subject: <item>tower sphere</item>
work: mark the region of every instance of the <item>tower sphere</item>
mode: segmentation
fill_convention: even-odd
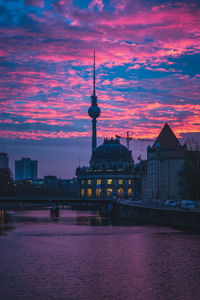
[[[90,117],[95,119],[99,117],[101,113],[101,111],[99,107],[94,105],[92,105],[88,110],[88,114]]]

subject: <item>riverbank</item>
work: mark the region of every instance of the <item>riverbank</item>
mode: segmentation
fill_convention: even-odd
[[[0,199],[0,209],[33,209],[50,206],[54,201],[58,201],[58,205],[68,206],[68,208],[80,210],[99,210],[101,214],[105,216],[109,216],[114,219],[118,219],[134,221],[138,221],[146,223],[155,224],[165,226],[187,227],[189,228],[200,229],[200,210],[190,210],[174,208],[167,208],[151,206],[141,202],[124,201],[118,202],[111,202],[109,199],[96,201],[97,199],[84,200],[80,199],[72,199],[61,197],[37,197],[39,198],[33,197],[10,197],[7,199]]]
[[[155,224],[165,226],[185,227],[197,229],[200,229],[200,211],[194,210],[188,211],[190,210],[177,209],[173,209],[150,207],[144,206],[137,204],[119,203],[114,204],[111,214],[113,218],[119,218],[128,220],[141,221],[145,223]]]

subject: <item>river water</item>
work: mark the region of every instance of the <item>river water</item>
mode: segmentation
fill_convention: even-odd
[[[108,220],[102,219],[94,212],[60,210],[59,219],[51,218],[49,209],[35,210],[15,212],[9,212],[9,219],[6,223],[1,217],[0,234],[0,299],[4,300],[27,299],[33,300],[42,299],[90,300],[129,300],[158,299],[165,300],[170,299],[191,300],[200,299],[200,235],[197,233],[164,227],[149,225],[129,223],[112,223]]]

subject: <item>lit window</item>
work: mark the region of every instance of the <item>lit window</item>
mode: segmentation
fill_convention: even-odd
[[[91,185],[91,180],[88,180],[88,185]]]
[[[112,190],[113,189],[109,188],[107,190],[107,197],[111,197],[112,195]]]
[[[84,180],[82,180],[81,182],[82,186],[84,184]]]
[[[96,189],[96,197],[100,197],[101,193],[101,190],[100,189]]]
[[[121,179],[119,179],[118,182],[119,185],[122,185],[123,184],[123,180]]]
[[[110,184],[108,185],[112,184],[112,179],[108,179],[107,182],[107,184]]]
[[[118,197],[121,198],[123,193],[123,189],[121,188],[119,188],[118,191]]]
[[[101,184],[101,179],[97,179],[97,184],[101,185],[99,184]]]
[[[81,189],[81,197],[84,197],[85,193],[85,190],[83,189]]]
[[[87,196],[90,197],[92,196],[92,189],[90,188],[88,189],[87,190]]]
[[[128,190],[128,197],[131,197],[132,195],[132,189],[130,187]]]
[[[131,185],[131,179],[129,179],[128,182],[129,185]]]

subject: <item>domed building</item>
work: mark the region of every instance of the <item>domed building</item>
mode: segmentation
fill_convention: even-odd
[[[134,162],[132,157],[132,153],[124,146],[120,143],[119,139],[104,139],[104,143],[98,147],[93,151],[92,156],[90,162],[90,167],[86,168],[87,167],[77,168],[76,172],[80,189],[80,193],[81,197],[88,198],[101,198],[116,197],[116,198],[127,197],[132,198],[133,194],[133,188]]]
[[[97,119],[100,115],[101,111],[97,103],[97,98],[95,92],[95,52],[94,54],[94,59],[93,94],[90,99],[92,99],[90,108],[88,110],[88,114],[92,119],[92,154],[89,167],[79,167],[76,171],[77,179],[80,191],[80,196],[83,198],[93,198],[124,197],[128,198],[133,197],[134,175],[134,163],[131,152],[128,148],[121,144],[119,138],[104,139],[104,143],[97,148],[96,143],[97,136],[96,133],[96,127]]]
[[[105,138],[107,139],[104,139],[104,143],[93,151],[92,156],[90,161],[90,165],[93,170],[105,170],[103,171],[110,170],[132,170],[134,165],[134,164],[131,151],[129,151],[126,147],[121,144],[120,145],[119,139],[112,139],[114,138],[109,139]]]

